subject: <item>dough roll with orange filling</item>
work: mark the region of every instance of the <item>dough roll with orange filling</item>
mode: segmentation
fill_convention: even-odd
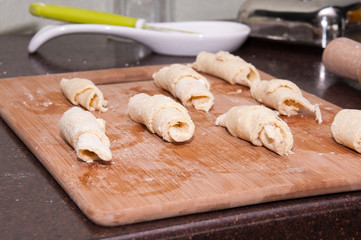
[[[79,78],[67,79],[63,78],[60,83],[61,88],[65,96],[72,104],[76,105],[80,105],[90,111],[98,110],[102,112],[108,111],[107,110],[106,106],[108,102],[104,100],[103,94],[93,82],[87,79]]]
[[[159,94],[151,96],[144,93],[140,93],[130,98],[128,105],[128,113],[133,121],[144,124],[148,128],[150,132],[155,133],[160,136],[165,140],[169,142],[183,142],[191,139],[194,133],[195,126],[188,113],[186,108],[169,97]]]
[[[251,82],[260,80],[260,76],[258,71],[252,64],[248,63],[241,58],[224,51],[220,51],[215,54],[203,51],[197,55],[195,63],[192,64],[192,66],[195,70],[213,75],[222,79],[232,84],[238,84],[243,85],[249,87]]]
[[[162,88],[168,91],[175,97],[181,100],[182,104],[185,106],[191,106],[193,105],[195,109],[204,111],[208,112],[214,103],[214,97],[210,90],[210,85],[207,79],[195,71],[191,68],[187,66],[179,64],[174,64],[169,66],[164,67],[157,72],[153,74],[153,78],[155,83],[158,87]]]
[[[109,161],[113,158],[110,149],[110,142],[108,138],[105,134],[105,120],[98,118],[98,119],[91,113],[78,107],[72,107],[63,114],[59,122],[59,128],[62,135],[65,139],[75,150],[78,157],[83,160],[87,162],[91,162],[94,160],[100,160]]]
[[[265,80],[253,82],[250,89],[251,95],[253,98],[262,103],[279,111],[283,115],[291,116],[292,115],[296,115],[301,108],[305,108],[314,113],[317,122],[322,124],[322,118],[320,109],[318,104],[311,104],[307,99],[303,97],[302,92],[297,85],[288,80],[276,79],[271,80]]]
[[[284,155],[291,151],[293,144],[293,136],[287,124],[279,118],[277,112],[260,105],[254,105],[250,106],[239,106],[233,107],[227,112],[216,119],[216,124],[227,128],[231,135],[248,141],[257,146],[264,146],[280,155]]]

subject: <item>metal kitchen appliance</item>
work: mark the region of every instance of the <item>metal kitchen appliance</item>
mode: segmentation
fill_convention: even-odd
[[[358,24],[361,19],[361,1],[349,0],[291,0],[248,0],[240,8],[237,19],[238,21],[247,25],[251,28],[250,36],[254,37],[286,41],[288,42],[308,44],[326,47],[328,42],[338,37],[344,36],[346,29],[352,24]]]

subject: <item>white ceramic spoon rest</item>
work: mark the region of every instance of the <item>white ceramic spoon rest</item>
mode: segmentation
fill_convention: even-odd
[[[155,52],[161,54],[183,56],[195,56],[201,51],[216,52],[220,50],[232,52],[241,46],[247,38],[250,32],[250,28],[246,25],[234,22],[222,21],[196,21],[192,22],[179,22],[157,23],[151,23],[152,26],[156,26],[168,28],[173,28],[195,32],[197,33],[187,33],[171,31],[158,31],[146,29],[100,24],[70,24],[51,26],[46,26],[34,35],[28,46],[28,51],[32,53],[36,52],[43,44],[52,39],[63,35],[84,33],[112,35],[131,39],[145,45]]]

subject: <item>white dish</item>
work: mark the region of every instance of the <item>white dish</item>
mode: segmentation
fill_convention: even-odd
[[[69,24],[53,26],[51,25],[45,27],[35,34],[29,43],[28,50],[31,53],[36,52],[43,44],[52,39],[64,35],[82,33],[88,33],[112,35],[132,39],[147,46],[156,53],[168,55],[187,56],[195,56],[201,51],[216,52],[220,50],[232,52],[241,46],[247,38],[250,32],[250,28],[246,25],[234,22],[222,21],[196,21],[194,22],[180,22],[158,23],[151,23],[148,25],[163,27],[178,29],[195,32],[197,33],[187,33],[171,31],[163,31],[126,27],[112,25],[92,24]]]

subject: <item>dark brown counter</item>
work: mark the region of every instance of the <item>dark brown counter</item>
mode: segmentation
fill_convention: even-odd
[[[0,239],[153,239],[239,239],[361,239],[361,191],[351,192],[268,203],[148,222],[124,226],[107,228],[96,225],[87,219],[47,171],[5,123],[1,119],[0,124]],[[31,36],[0,36],[0,78],[6,78],[24,76],[136,66],[176,63],[193,62],[195,58],[164,56],[153,54],[143,46],[127,41],[120,41],[103,36],[91,35],[72,35],[58,38],[46,43],[36,54],[28,55],[26,48]],[[322,48],[290,45],[254,39],[250,39],[235,53],[253,64],[258,68],[276,77],[292,80],[301,88],[341,107],[361,109],[361,87],[358,83],[336,77],[325,70],[321,62]]]

